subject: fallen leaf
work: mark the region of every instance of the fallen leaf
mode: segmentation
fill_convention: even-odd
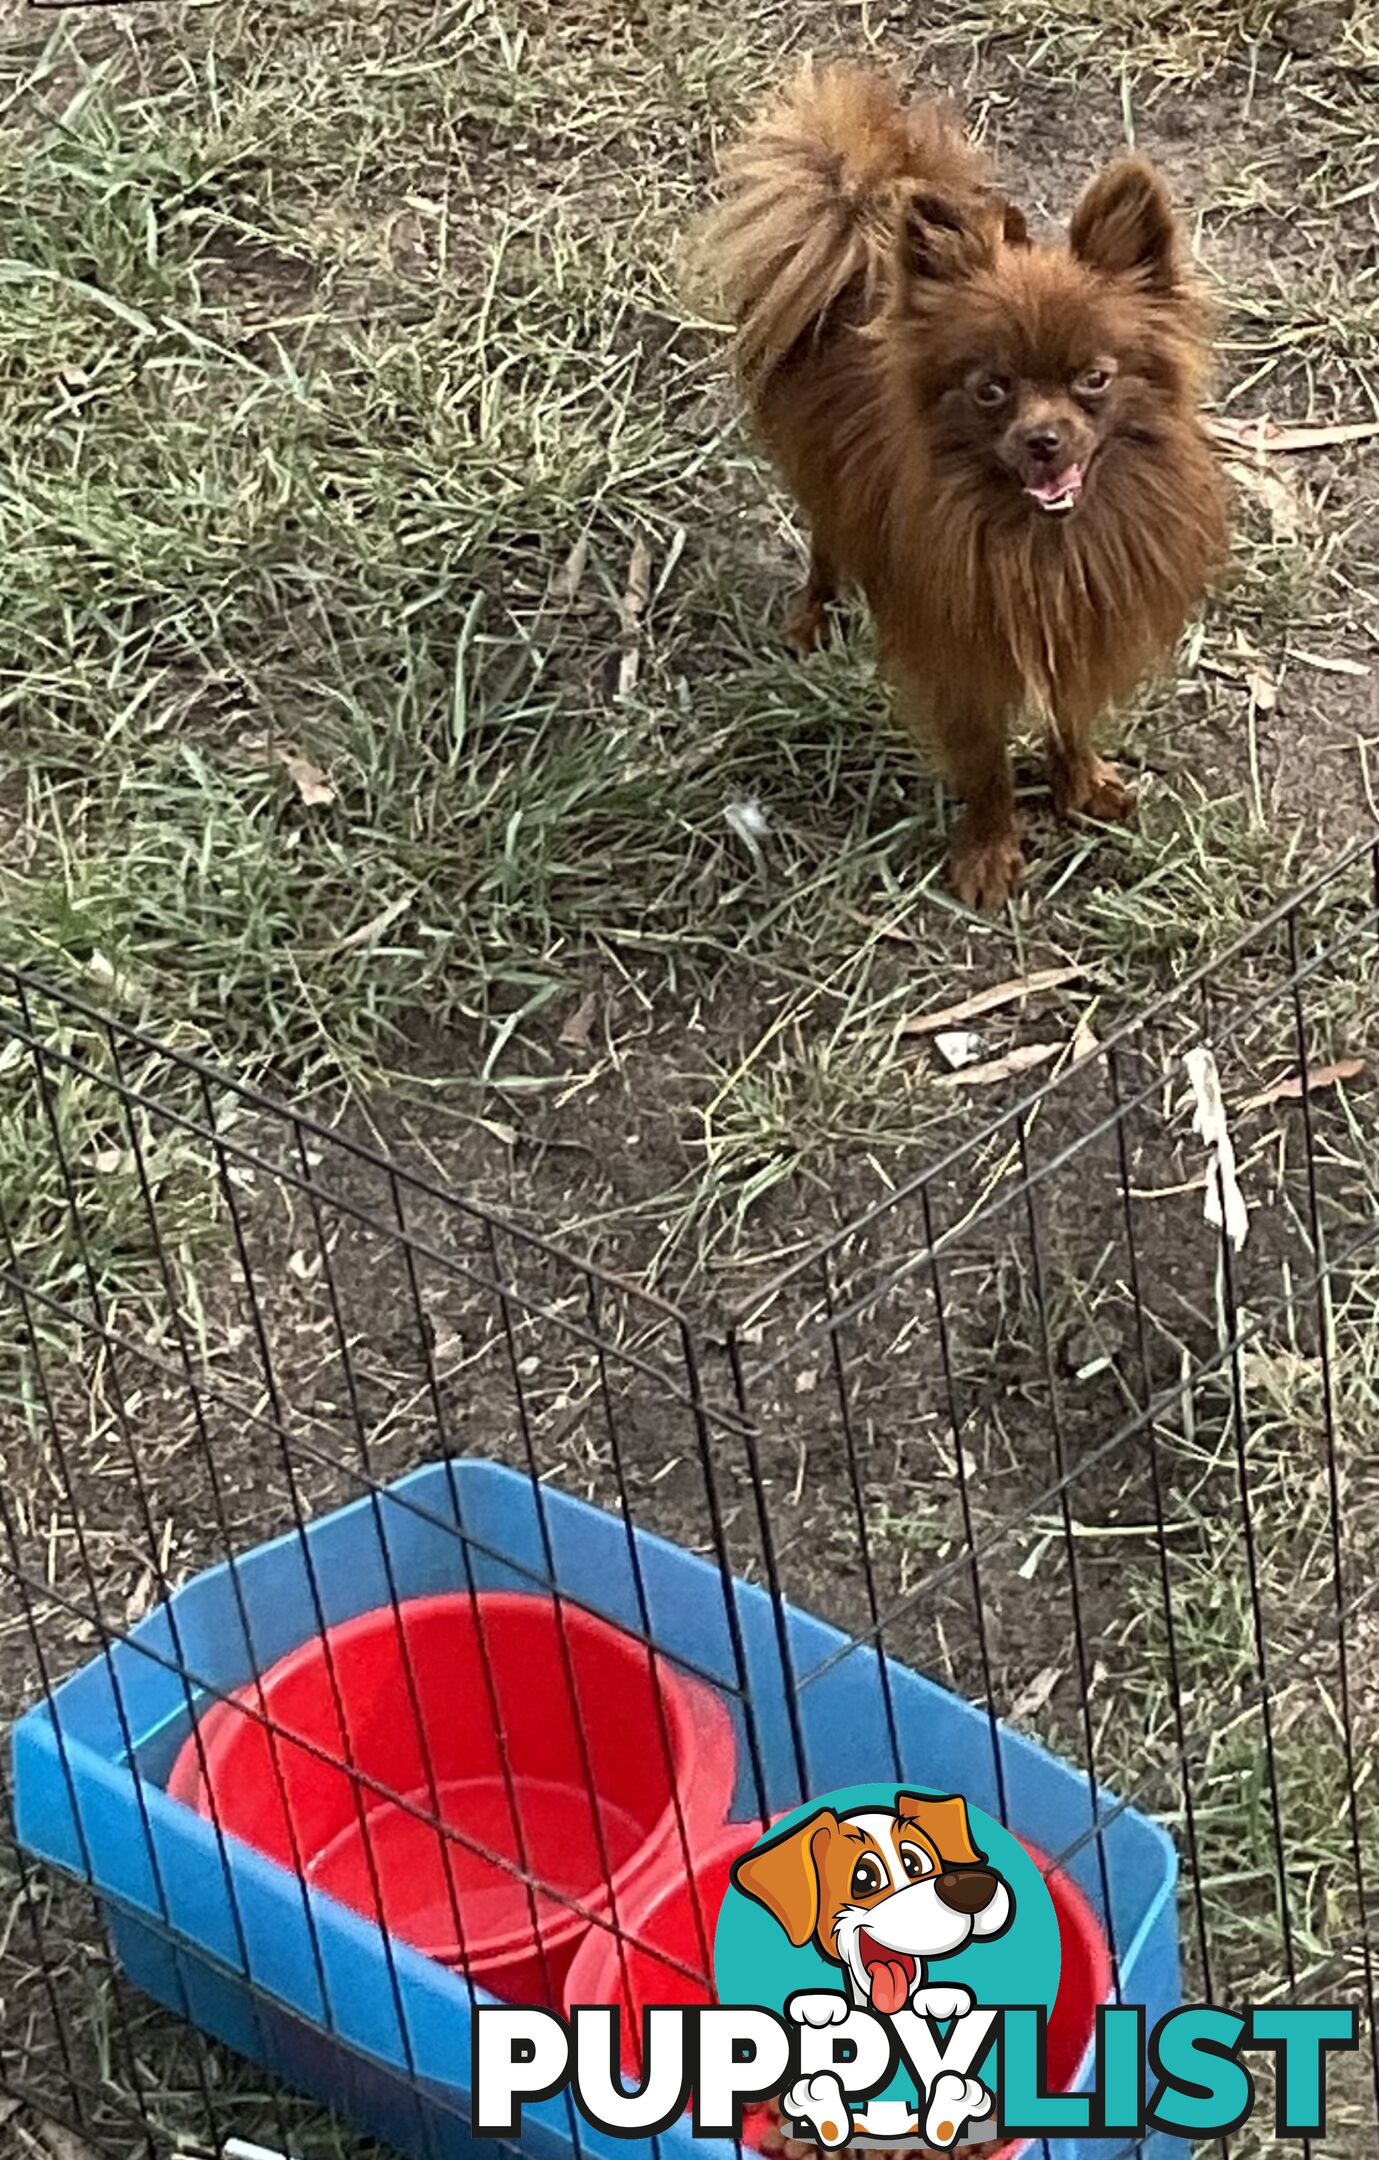
[[[1245,679],[1252,707],[1258,713],[1268,715],[1278,707],[1278,686],[1268,672],[1261,667],[1249,670]]]
[[[118,968],[101,950],[94,950],[82,968],[83,975],[116,1001],[132,1004],[138,1000],[138,987],[134,978],[127,972]]]
[[[37,2140],[55,2160],[98,2160],[95,2147],[64,2126],[45,2118],[37,2124]]]
[[[1228,1127],[1217,1064],[1210,1046],[1197,1044],[1182,1058],[1194,1099],[1193,1129],[1209,1149],[1203,1213],[1208,1224],[1225,1232],[1238,1252],[1248,1236],[1249,1214],[1238,1180],[1233,1144]]]
[[[1079,978],[1085,971],[1076,965],[1047,968],[999,983],[939,1011],[905,1020],[899,1030],[901,1036],[928,1035],[1040,992],[1064,985]]]
[[[1047,1666],[1041,1670],[1010,1704],[1006,1712],[1007,1718],[1012,1721],[1033,1717],[1047,1704],[1063,1674],[1063,1668],[1056,1666]]]
[[[398,897],[377,914],[338,940],[327,950],[335,955],[341,955],[372,943],[410,908],[414,896],[409,893]]]
[[[1125,1347],[1126,1336],[1119,1322],[1109,1315],[1099,1314],[1086,1324],[1073,1329],[1062,1345],[1063,1362],[1076,1379],[1082,1380],[1113,1363],[1117,1353]]]
[[[431,1364],[438,1378],[448,1377],[462,1365],[466,1347],[463,1335],[446,1327],[437,1326],[431,1351]]]
[[[336,792],[323,771],[303,755],[285,747],[275,745],[269,748],[270,759],[282,765],[296,788],[301,801],[305,807],[323,807],[333,805],[337,800]]]
[[[140,1578],[128,1595],[125,1602],[125,1624],[132,1626],[146,1614],[155,1599],[155,1581],[152,1571],[146,1567],[142,1572]]]
[[[955,1070],[971,1065],[980,1059],[983,1049],[982,1039],[976,1032],[968,1030],[944,1030],[936,1033],[933,1038],[935,1049],[950,1069]]]
[[[651,553],[645,538],[639,534],[634,544],[629,564],[627,584],[619,609],[625,646],[619,666],[618,698],[625,699],[635,687],[640,667],[640,625],[650,595]]]
[[[1226,469],[1237,485],[1259,502],[1266,511],[1273,536],[1279,540],[1290,541],[1298,538],[1306,527],[1307,519],[1304,503],[1294,487],[1275,472],[1260,464],[1231,459],[1226,461]]]
[[[406,207],[394,216],[387,229],[388,252],[394,269],[405,275],[423,274],[429,266],[422,222],[414,210]]]
[[[598,995],[596,991],[590,990],[566,1019],[560,1030],[558,1040],[562,1046],[583,1049],[589,1047],[594,1023],[598,1012]]]
[[[887,920],[872,917],[855,908],[848,908],[843,911],[861,927],[877,937],[899,944],[912,945],[915,941],[912,935],[902,928],[899,919]]]
[[[745,845],[759,864],[763,859],[761,842],[769,833],[769,823],[761,804],[755,797],[725,804],[723,815],[730,828]]]
[[[589,539],[587,534],[581,534],[572,547],[563,565],[552,580],[551,593],[554,599],[568,604],[576,598],[583,580],[589,553]]]
[[[1379,435],[1379,420],[1323,426],[1280,426],[1268,419],[1240,421],[1218,416],[1208,420],[1209,432],[1222,443],[1242,446],[1259,453],[1276,453],[1303,451],[1367,440]]]
[[[1032,1580],[1052,1544],[1052,1538],[1047,1535],[1037,1541],[1020,1565],[1017,1572],[1020,1579],[1027,1581]]]
[[[504,1145],[510,1147],[516,1146],[519,1137],[516,1129],[510,1124],[500,1120],[479,1116],[474,1120],[478,1126]]]
[[[1300,664],[1325,672],[1357,678],[1367,678],[1371,672],[1370,666],[1343,655],[1322,656],[1297,648],[1287,647],[1288,656]]]
[[[1057,1056],[1063,1048],[1061,1044],[1034,1043],[1018,1046],[1002,1057],[965,1067],[955,1072],[939,1076],[935,1084],[948,1087],[989,1085],[1033,1069]]]
[[[1095,1053],[1100,1047],[1099,1040],[1087,1015],[1079,1015],[1071,1047],[1073,1062],[1079,1062]]]
[[[1309,1068],[1306,1075],[1306,1091],[1309,1095],[1360,1076],[1367,1071],[1367,1060],[1359,1057],[1352,1057],[1321,1066]],[[1290,1075],[1250,1098],[1242,1106],[1242,1111],[1251,1111],[1281,1100],[1300,1100],[1304,1092],[1303,1076]]]

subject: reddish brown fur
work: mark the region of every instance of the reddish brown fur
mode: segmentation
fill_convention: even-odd
[[[904,109],[886,84],[847,67],[803,74],[725,159],[726,199],[700,235],[700,258],[738,329],[738,372],[763,438],[812,525],[814,558],[792,635],[806,647],[826,637],[826,608],[841,581],[865,590],[904,715],[931,736],[966,807],[950,856],[956,889],[972,905],[1000,905],[1022,867],[1008,756],[1008,731],[1023,711],[1047,726],[1056,805],[1064,812],[1123,818],[1134,798],[1091,748],[1092,723],[1171,650],[1224,550],[1221,481],[1197,412],[1206,356],[1204,307],[1184,264],[1173,215],[1154,169],[1130,158],[1103,171],[1077,205],[1067,247],[1031,247],[1020,213],[993,192],[986,165],[945,106]],[[1085,491],[1066,515],[1044,509],[1026,490],[1071,476],[1085,475]]]

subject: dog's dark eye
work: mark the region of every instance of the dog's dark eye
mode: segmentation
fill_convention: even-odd
[[[905,1845],[900,1848],[900,1855],[906,1876],[912,1881],[923,1880],[932,1870],[925,1856],[913,1846]]]
[[[1005,403],[1009,394],[1009,386],[1004,379],[997,377],[987,377],[979,380],[973,387],[973,395],[978,405],[989,410],[997,409]]]
[[[883,1878],[880,1866],[876,1859],[870,1856],[865,1856],[859,1860],[854,1869],[851,1882],[851,1896],[856,1897],[868,1896],[882,1887]]]
[[[1112,378],[1109,370],[1098,366],[1094,366],[1083,371],[1074,384],[1075,392],[1080,395],[1098,396],[1108,390]]]

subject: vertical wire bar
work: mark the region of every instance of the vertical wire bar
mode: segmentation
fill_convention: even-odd
[[[899,1783],[905,1776],[884,1637],[881,1608],[867,1527],[866,1510],[851,1411],[850,1392],[843,1355],[840,1326],[829,1325],[829,1342],[844,1442],[845,1461],[855,1517],[858,1554],[862,1566],[885,1723],[895,1778]],[[829,1323],[836,1321],[836,1304],[831,1257],[825,1252],[822,1263],[824,1309]]]
[[[1319,1195],[1307,1028],[1300,983],[1296,915],[1291,911],[1286,922],[1301,1100],[1310,1233],[1317,1286],[1317,1319],[1327,1484],[1329,1501],[1332,1592],[1336,1621],[1337,1667],[1351,1854],[1358,1910],[1366,2006],[1369,2019],[1371,2066],[1376,2122],[1379,2126],[1379,2018],[1376,2014],[1376,1983],[1358,1795],[1346,1609],[1346,1575],[1332,1357],[1332,1316],[1324,1225]]]
[[[660,1677],[659,1664],[632,1503],[609,1383],[602,1320],[601,1286],[596,1278],[585,1270],[586,1305],[591,1333],[595,1339],[595,1358],[600,1396],[625,1534],[625,1546],[641,1631],[646,1640],[647,1673],[655,1708],[662,1761],[670,1789],[681,1854],[690,1888],[697,1941],[705,1977],[712,1991],[712,1949],[694,1875],[694,1860],[674,1759],[673,1745]]]
[[[1068,1478],[1067,1450],[1050,1337],[1049,1316],[1038,1212],[1031,1176],[1027,1114],[1017,1120],[1019,1158],[1024,1191],[1036,1301],[1038,1309],[1059,1493],[1059,1504],[1069,1575],[1070,1609],[1073,1623],[1090,1807],[1117,2004],[1122,2000],[1120,1963],[1105,1838],[1100,1829],[1100,1787],[1095,1758],[1095,1732],[1091,1701],[1091,1673]]]
[[[402,1606],[381,1497],[374,1478],[366,1424],[317,1185],[313,1177],[301,1121],[293,1117],[291,1132],[315,1233],[357,1453],[368,1484],[368,1501],[389,1603],[407,1700],[422,1766],[430,1809],[438,1826],[444,1824],[441,1794]],[[460,1962],[472,1995],[465,1953],[465,1929],[454,1871],[455,1840],[440,1827],[435,1831]]]
[[[1258,1556],[1247,1442],[1248,1423],[1241,1349],[1241,1328],[1232,1245],[1226,1225],[1227,1211],[1215,1164],[1208,1174],[1216,1179],[1221,1227],[1218,1238],[1222,1312],[1228,1342],[1234,1450],[1256,1666],[1260,1684],[1261,1733],[1264,1748],[1275,1863],[1279,1919],[1289,1993],[1295,1995],[1297,1986],[1276,1740],[1273,1722],[1272,1685]],[[1201,1002],[1202,1040],[1210,1045],[1211,1036],[1209,998],[1204,986]],[[1303,2140],[1303,2152],[1311,2152],[1310,2140]]]
[[[741,1706],[753,1780],[757,1819],[765,1824],[770,1811],[763,1748],[730,1555],[712,1451],[712,1433],[696,1345],[688,1323],[680,1321],[680,1352],[688,1384],[725,1617],[736,1676],[736,1694]]]
[[[472,1614],[489,1719],[495,1735],[502,1733],[502,1707],[483,1613],[460,1480],[448,1447],[445,1456],[447,1490],[456,1525],[456,1535],[465,1587]],[[418,1344],[424,1364],[428,1394],[438,1436],[444,1439],[445,1419],[439,1380],[431,1350],[428,1326],[400,1178],[395,1168],[389,1170],[389,1188],[394,1214],[402,1240]],[[518,1800],[514,1771],[505,1748],[500,1745],[497,1751],[505,1801],[513,1831],[517,1863],[523,1878],[530,1922],[546,1994],[553,2001],[556,1995],[548,1954],[540,1924],[535,1875]],[[475,1984],[465,1975],[472,2002]]]
[[[800,1688],[788,1626],[774,1538],[761,1467],[756,1427],[749,1403],[739,1335],[734,1327],[728,1335],[728,1350],[737,1406],[742,1418],[744,1453],[753,1494],[765,1576],[771,1606],[796,1775],[796,1797],[803,1800],[809,1793],[808,1763],[800,1706]]]
[[[103,1340],[108,1336],[105,1309],[30,1003],[25,988],[19,990],[20,1011],[32,1042],[31,1056],[38,1092],[93,1317]],[[148,1810],[144,1778],[112,1652],[107,1651],[107,1669],[132,1779],[149,1866],[164,1926],[171,1931],[171,1911]],[[116,1358],[111,1354],[106,1364],[113,1396],[114,1411],[153,1568],[159,1568],[159,1546]],[[68,1458],[45,1373],[42,1390],[54,1448],[93,1615],[98,1621],[102,1607]],[[205,2059],[205,2042],[198,2033],[201,2044],[194,2054],[207,2122],[213,2129],[218,2119]],[[45,1371],[38,1335],[24,1297],[31,1351],[38,1371]],[[2,1224],[10,1264],[19,1278],[19,1258],[6,1215]],[[75,1785],[68,1785],[76,1821]],[[62,1722],[54,1705],[54,1728]],[[89,1871],[89,1849],[83,1855]]]
[[[57,1686],[47,1660],[23,1567],[12,1512],[0,1493],[0,1510],[14,1578],[24,1610],[26,1629],[33,1647],[41,1694],[50,1711],[60,1770],[77,1838],[84,1883],[94,1893],[97,1880],[70,1759],[67,1736],[55,1700]],[[54,1987],[42,1922],[38,1914],[32,1886],[34,1872],[17,1839],[10,1840],[18,1859],[26,1907],[49,2000],[74,2110],[80,2120],[83,2089],[70,2048],[67,2021]],[[151,2143],[154,2130],[134,2037],[122,1999],[115,1995],[115,2020],[127,2086]],[[110,1635],[102,1635],[102,1656],[109,1666],[113,1660]]]
[[[105,1032],[144,1210],[150,1229],[171,1327],[209,1485],[211,1503],[249,1667],[256,1673],[257,1666],[247,1608],[212,1440],[195,1371],[182,1308],[164,1238],[160,1234],[155,1197],[138,1119],[134,1116],[133,1090],[127,1087],[116,1028],[107,1021]],[[176,1661],[182,1669],[183,1692],[203,1791],[208,1807],[243,1976],[248,1985],[255,2024],[262,2040],[266,2034],[216,1789],[194,1696],[172,1588],[159,1566],[158,1576]],[[282,1814],[295,1850],[296,1835],[279,1758],[277,1735],[269,1723],[267,1738]],[[287,2150],[287,2131],[276,2083],[271,2102],[277,2113],[276,2129],[283,2151]],[[313,1925],[311,1931],[322,2001],[326,2000],[325,1982]],[[311,1925],[304,1879],[299,1869],[299,1893]],[[262,1688],[258,1687],[259,1709],[267,1715]]]
[[[1140,1380],[1140,1407],[1145,1414],[1145,1448],[1149,1466],[1159,1568],[1159,1585],[1169,1669],[1169,1688],[1182,1797],[1184,1828],[1192,1879],[1192,1903],[1204,2000],[1214,2000],[1210,1938],[1180,1661],[1159,1441],[1147,1408],[1154,1397],[1146,1312],[1140,1269],[1119,1052],[1114,1044],[1107,1051],[1106,1068],[1115,1117],[1119,1174],[1126,1239],[1129,1285],[1134,1313]],[[1215,2141],[1220,2160],[1230,2160],[1230,2139],[1224,2134]]]
[[[1164,1616],[1174,1727],[1182,1785],[1185,1835],[1192,1869],[1195,1920],[1205,1999],[1213,2000],[1211,1961],[1193,1782],[1189,1765],[1188,1742],[1163,1489],[1159,1442],[1147,1413],[1153,1394],[1145,1304],[1141,1280],[1118,1050],[1113,1046],[1107,1053],[1107,1074],[1116,1117],[1119,1171],[1127,1249],[1129,1286],[1134,1310],[1141,1389],[1140,1407],[1146,1414],[1145,1432],[1159,1563],[1160,1594]]]
[[[936,1249],[930,1192],[927,1182],[921,1189],[923,1237],[929,1257],[929,1273],[950,1429],[952,1436],[960,1507],[976,1628],[996,1792],[998,1817],[1004,1827],[1010,1828],[1010,1808],[1006,1783],[1002,1725],[997,1713],[995,1681],[985,1617],[985,1607],[959,1405],[948,1322],[946,1296]]]
[[[325,1612],[325,1606],[288,1439],[284,1407],[260,1301],[243,1218],[205,1074],[198,1074],[204,1119],[212,1138],[217,1178],[230,1221],[240,1280],[243,1286],[282,1468],[298,1551],[301,1558],[334,1715],[344,1748],[339,1767],[344,1771],[353,1796],[360,1839],[399,2038],[409,2078],[413,2081],[418,2128],[428,2153],[432,2150],[430,2125],[421,2101],[413,2042],[383,1900],[381,1882]]]
[[[76,2114],[81,2119],[81,2094],[60,2000],[56,1987],[32,1884],[32,1866],[12,1830],[6,1832],[6,1845],[15,1853],[26,1919],[34,1942],[38,1973],[47,1999],[59,2053]],[[0,1522],[10,1559],[10,1571],[22,1610],[39,1677],[41,1697],[51,1705],[53,1691],[32,1598],[24,1577],[18,1532],[7,1490],[0,1484]],[[54,1717],[60,1763],[88,1877],[91,1870],[83,1825],[74,1800],[75,1790],[59,1718]],[[136,2083],[132,2082],[136,2103],[141,2097]]]
[[[520,1433],[535,1506],[542,1552],[555,1610],[563,1679],[571,1712],[599,1863],[602,1869],[618,1952],[623,1997],[631,1998],[626,1934],[619,1915],[617,1891],[607,1845],[603,1812],[593,1772],[567,1624],[565,1600],[558,1577],[543,1484],[522,1374],[507,1278],[500,1255],[495,1222],[487,1217],[484,1224],[485,1245],[495,1282]],[[571,2101],[569,2112],[572,2121],[577,2113]]]
[[[732,1570],[716,1477],[713,1466],[711,1426],[697,1347],[687,1321],[679,1322],[681,1355],[688,1382],[726,1620],[737,1678],[737,1697],[740,1701],[756,1799],[757,1820],[764,1826],[769,1818],[768,1790],[763,1749],[737,1597],[737,1584]],[[742,1400],[741,1374],[730,1336],[730,1360],[740,1407]],[[802,1755],[796,1717],[791,1721],[795,1736],[797,1776],[803,1777]],[[746,2145],[741,2137],[732,2141],[737,2160],[745,2160]],[[787,1692],[787,1704],[794,1698]]]

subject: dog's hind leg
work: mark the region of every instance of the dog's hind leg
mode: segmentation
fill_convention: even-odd
[[[831,626],[827,610],[838,597],[839,588],[836,567],[815,537],[812,541],[809,572],[795,608],[785,626],[785,638],[801,655],[827,648],[831,638]]]

